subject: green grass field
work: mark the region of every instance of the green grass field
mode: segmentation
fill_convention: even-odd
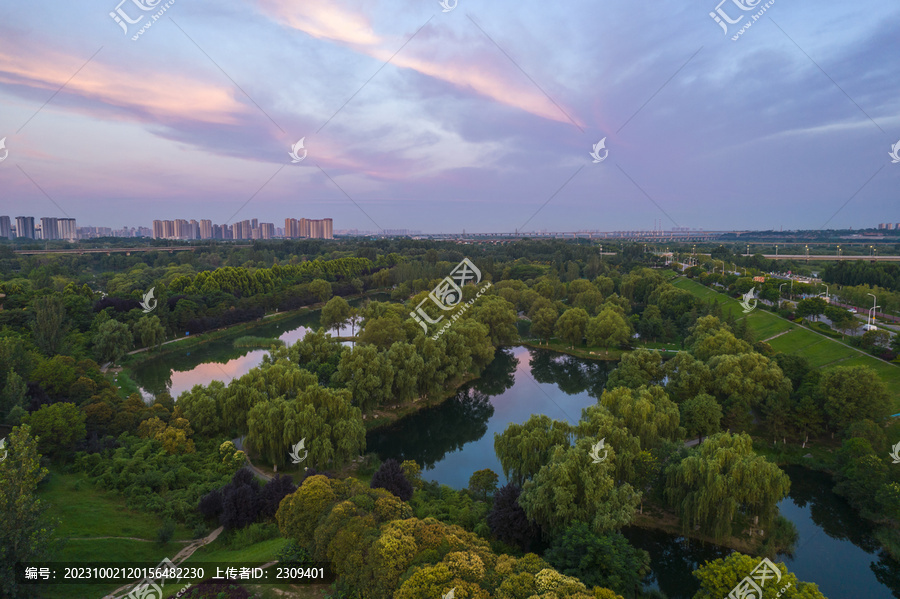
[[[85,565],[98,562],[121,562],[127,564],[146,562],[157,563],[166,557],[172,557],[185,546],[183,542],[172,542],[162,545],[155,541],[157,532],[163,523],[159,517],[127,508],[123,499],[112,493],[96,488],[83,473],[66,474],[52,469],[50,480],[38,489],[38,497],[49,505],[47,515],[61,521],[55,536],[68,539],[63,547],[52,559],[57,562],[71,562]],[[86,597],[100,597],[122,585],[113,583],[94,585],[54,585],[47,587],[43,596],[62,599],[82,599]],[[188,540],[191,535],[183,526],[177,526],[174,540]]]
[[[874,369],[886,384],[889,392],[894,401],[894,412],[900,412],[900,367],[860,352],[829,337],[817,333],[781,318],[773,313],[758,309],[744,315],[739,301],[717,292],[695,281],[685,278],[680,278],[673,282],[676,287],[687,290],[696,296],[705,300],[712,300],[722,305],[723,311],[736,317],[745,317],[757,340],[771,339],[767,342],[777,352],[796,354],[806,357],[813,366],[826,369],[833,366],[847,366],[864,365]],[[784,333],[777,337],[771,338],[780,333]]]

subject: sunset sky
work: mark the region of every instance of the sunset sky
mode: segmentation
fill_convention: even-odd
[[[176,0],[136,40],[132,39],[166,1],[127,0],[117,7],[133,21],[126,34],[111,16],[119,0],[0,4],[0,136],[10,154],[0,164],[0,214],[75,217],[80,226],[150,226],[152,219],[209,218],[217,224],[252,218],[282,226],[284,217],[333,218],[335,229],[409,228],[428,232],[546,230],[552,231],[650,229],[653,225],[724,229],[864,228],[885,221],[900,222],[900,167],[888,154],[900,138],[900,4],[870,0],[842,3],[776,0],[735,42],[731,38],[764,6],[748,0],[727,0],[720,9],[738,22],[725,33],[710,16],[718,0],[644,2],[567,0],[563,3],[461,0],[446,13],[437,0],[274,0],[236,1]],[[307,158],[294,165],[287,152],[304,136]],[[606,137],[607,159],[593,163],[591,146]]]

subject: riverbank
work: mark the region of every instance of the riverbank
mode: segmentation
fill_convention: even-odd
[[[237,324],[194,335],[184,336],[164,342],[159,350],[153,351],[146,347],[131,351],[122,360],[120,365],[127,368],[137,366],[146,361],[163,357],[171,353],[194,348],[213,341],[226,339],[240,333],[246,333],[249,337],[249,332],[257,328],[275,323],[287,319],[306,315],[321,310],[327,302],[319,302],[298,309],[284,312],[274,312],[252,321]],[[386,294],[385,290],[371,290],[361,294],[344,297],[348,302],[364,299],[369,296]]]
[[[616,349],[608,349],[596,346],[574,347],[569,346],[562,342],[551,338],[548,345],[539,340],[533,339],[520,339],[518,345],[534,349],[547,350],[580,358],[598,361],[607,361],[616,362],[621,360],[624,355],[639,349],[646,349],[661,352],[664,357],[672,357],[681,351],[676,343],[641,343],[628,350]]]

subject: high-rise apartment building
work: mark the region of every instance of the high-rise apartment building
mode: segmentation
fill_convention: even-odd
[[[57,220],[57,239],[64,239],[68,241],[74,241],[78,239],[77,230],[76,219],[72,218],[61,218]]]
[[[16,231],[17,237],[22,238],[35,239],[35,232],[34,217],[18,216],[20,217],[16,217]]]
[[[331,218],[319,220],[302,218],[301,219],[285,218],[284,238],[302,238],[333,239],[333,222]]]
[[[200,222],[200,239],[209,239],[213,238],[213,234],[212,229],[213,228],[212,221],[208,219],[202,219]]]
[[[0,216],[0,237],[5,238],[12,238],[12,230],[10,218],[9,216]]]
[[[53,240],[58,239],[57,222],[57,218],[51,217],[40,217],[41,225],[41,238],[44,240]]]

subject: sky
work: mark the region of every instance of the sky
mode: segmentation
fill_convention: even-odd
[[[863,228],[900,220],[900,165],[889,154],[900,153],[900,4],[884,2],[825,3],[806,0],[700,0],[681,2],[454,0],[232,0],[92,0],[78,2],[0,3],[0,184],[0,214],[77,218],[78,226],[149,227],[154,219],[209,219],[218,224],[253,218],[283,226],[285,217],[334,218],[334,229],[410,229],[428,232],[605,231],[682,227],[716,230]]]

